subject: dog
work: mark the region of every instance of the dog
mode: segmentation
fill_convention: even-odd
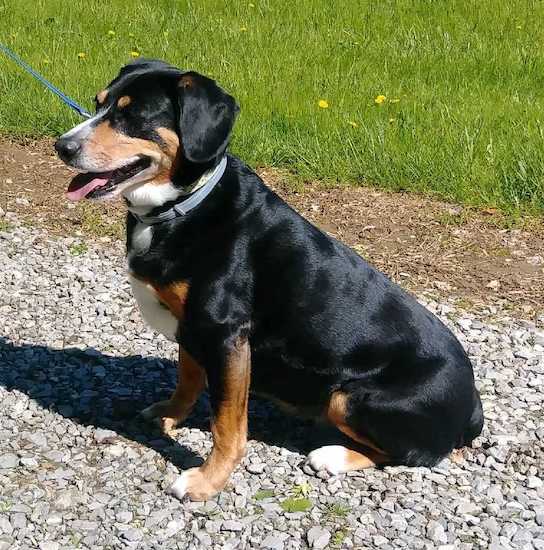
[[[291,411],[327,421],[345,435],[349,444],[324,446],[309,453],[310,466],[335,474],[380,465],[432,466],[454,450],[469,445],[482,431],[483,414],[470,360],[458,340],[439,319],[352,250],[308,222],[266,186],[262,180],[238,158],[226,152],[239,109],[235,99],[209,78],[196,72],[181,70],[160,60],[140,59],[122,68],[118,76],[96,96],[96,114],[60,137],[54,145],[62,161],[80,172],[68,186],[70,200],[123,198],[127,206],[126,243],[130,283],[144,319],[152,328],[179,344],[178,383],[170,399],[152,405],[141,413],[146,419],[156,419],[167,433],[186,419],[200,394],[207,387],[210,395],[213,449],[202,466],[184,471],[170,488],[174,496],[206,501],[222,490],[246,451],[249,391],[283,403]]]

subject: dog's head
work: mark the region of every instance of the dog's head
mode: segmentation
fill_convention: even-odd
[[[176,198],[180,194],[179,182],[184,171],[211,165],[225,152],[238,110],[235,100],[212,80],[195,72],[185,72],[163,62],[155,60],[139,60],[122,68],[116,79],[96,95],[96,114],[60,137],[54,145],[58,155],[65,163],[81,172],[70,183],[67,193],[70,199],[77,200],[84,198],[101,199],[123,195],[131,204],[154,206]]]

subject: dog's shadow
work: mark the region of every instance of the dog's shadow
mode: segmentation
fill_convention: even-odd
[[[142,409],[156,401],[169,398],[176,384],[176,365],[170,361],[153,357],[132,356],[122,357],[104,354],[92,348],[81,350],[77,348],[58,349],[32,344],[15,345],[0,336],[0,385],[9,390],[18,390],[37,402],[40,406],[86,426],[112,430],[126,438],[152,448],[181,469],[200,464],[203,458],[175,439],[163,435],[153,423],[145,422],[138,414]],[[288,416],[268,402],[251,397],[249,407],[249,438],[304,454],[321,445],[338,442],[337,434],[310,421]],[[205,393],[183,426],[209,431],[209,402]]]

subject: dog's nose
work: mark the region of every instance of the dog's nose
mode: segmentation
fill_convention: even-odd
[[[59,156],[62,160],[67,161],[73,158],[79,151],[81,147],[80,143],[76,141],[69,139],[63,138],[59,138],[55,143],[54,147],[57,152]]]

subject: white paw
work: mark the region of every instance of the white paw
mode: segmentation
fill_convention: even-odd
[[[186,497],[194,501],[205,501],[215,496],[224,485],[224,482],[220,485],[213,485],[209,476],[200,468],[196,467],[185,471],[180,475],[168,490],[169,493],[180,500]]]
[[[334,475],[345,472],[349,470],[347,463],[347,450],[345,447],[338,445],[331,445],[329,446],[324,446],[313,451],[308,456],[308,461],[312,468],[317,471],[322,470],[327,470],[329,473]]]
[[[180,500],[184,498],[187,493],[188,485],[188,477],[187,475],[188,471],[186,471],[181,474],[169,488],[167,492]]]

